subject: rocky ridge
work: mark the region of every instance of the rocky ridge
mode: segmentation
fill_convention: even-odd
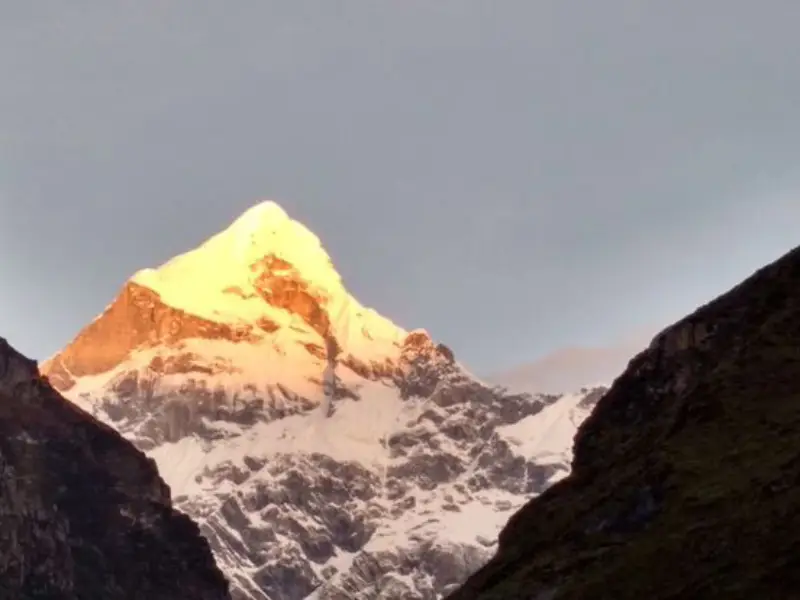
[[[159,477],[154,463],[111,429],[64,399],[40,377],[35,362],[22,357],[0,337],[0,599],[95,600],[172,600],[179,597],[201,600],[224,600],[230,598],[227,582],[215,564],[211,552],[197,525],[172,507],[169,488]]]
[[[421,330],[407,332],[361,304],[347,292],[319,240],[272,202],[256,206],[197,249],[135,275],[106,310],[42,368],[53,384],[79,405],[119,431],[153,458],[172,489],[176,504],[198,521],[239,599],[434,599],[454,588],[491,556],[499,527],[517,507],[568,473],[573,433],[603,392],[598,388],[567,395],[519,395],[479,381],[458,362],[452,351]]]
[[[496,556],[448,600],[575,600],[587,598],[622,600],[797,598],[800,587],[800,294],[800,251],[799,247],[758,272],[738,286],[657,335],[648,349],[636,356],[580,428],[576,438],[572,474],[518,511],[502,530]]]

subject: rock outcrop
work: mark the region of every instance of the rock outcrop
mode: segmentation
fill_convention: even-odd
[[[800,598],[800,247],[761,270],[740,285],[657,335],[648,349],[637,356],[601,400],[576,435],[572,473],[514,515],[501,533],[497,555],[448,600],[594,600],[779,599]]]
[[[154,463],[114,431],[62,398],[39,374],[35,363],[21,356],[0,337],[0,600],[139,600],[229,600],[228,583],[215,565],[210,548],[194,522],[171,507],[170,490],[159,477]]]

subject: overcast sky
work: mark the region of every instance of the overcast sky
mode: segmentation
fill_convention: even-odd
[[[800,242],[800,1],[706,0],[572,2],[535,0],[265,1],[160,0],[0,2],[0,334],[34,358],[47,358],[106,306],[132,272],[190,249],[262,198],[273,198],[320,236],[355,296],[407,328],[425,327],[480,373],[502,370],[566,346],[603,345],[680,317]]]

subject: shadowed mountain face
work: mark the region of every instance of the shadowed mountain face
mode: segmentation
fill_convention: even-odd
[[[800,590],[800,247],[655,337],[649,348],[635,358],[602,399],[576,435],[572,474],[514,514],[501,534],[496,558],[469,579],[449,600],[708,599],[797,598]]]
[[[154,463],[112,430],[65,400],[40,377],[35,363],[17,353],[0,337],[0,599],[95,600],[172,600],[179,598],[202,600],[229,600],[228,586],[196,524],[184,515],[172,509],[169,489],[158,475]]]

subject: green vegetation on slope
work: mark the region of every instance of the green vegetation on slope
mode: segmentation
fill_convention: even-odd
[[[521,509],[501,533],[498,555],[448,600],[692,599],[800,599],[800,247],[657,336],[648,350],[633,359],[577,434],[572,475]]]

